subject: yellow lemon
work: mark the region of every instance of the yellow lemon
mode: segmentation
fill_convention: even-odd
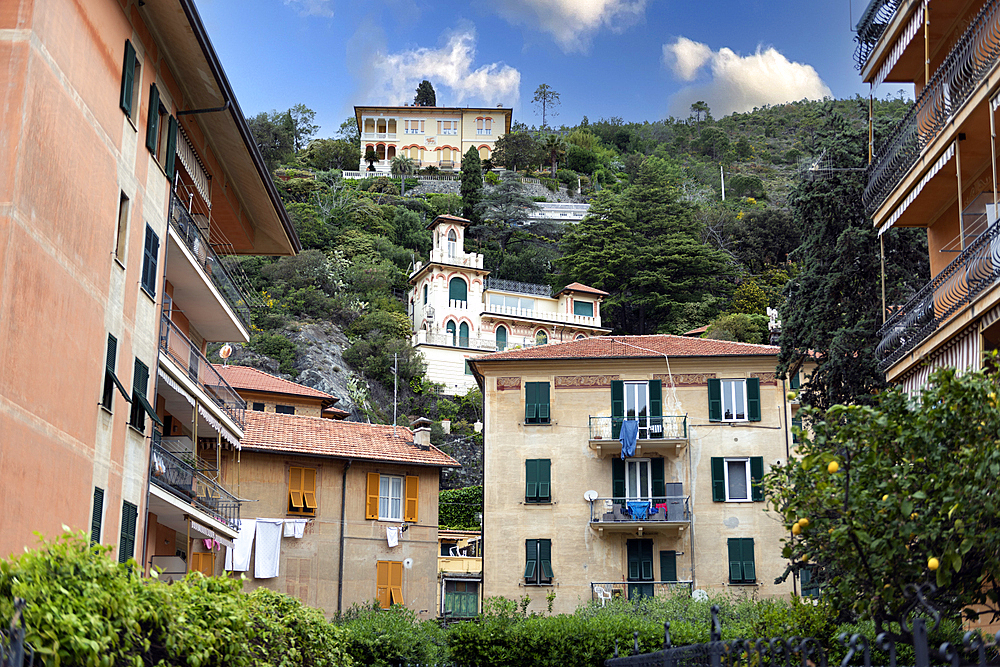
[[[886,495],[883,495],[882,500],[883,502],[887,501],[889,497],[888,494],[884,494]]]
[[[831,527],[828,531],[828,533],[832,535],[834,533],[834,529],[832,528]]]
[[[796,392],[792,391],[788,391],[790,392],[787,392],[787,399],[790,401],[794,401],[796,398]]]
[[[929,570],[933,571],[937,570],[939,566],[939,561],[936,557],[931,557],[928,561],[927,565]]]
[[[808,527],[810,522],[809,522],[808,518],[804,517],[798,520],[798,523],[801,524],[802,528],[806,528]]]
[[[801,532],[801,528],[800,524],[796,523],[792,527],[791,531],[793,535],[799,535]]]
[[[829,473],[836,473],[839,469],[839,463],[834,460],[829,463],[827,468]]]

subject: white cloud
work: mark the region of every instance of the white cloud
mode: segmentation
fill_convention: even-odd
[[[458,106],[473,103],[492,105],[514,106],[518,100],[520,83],[520,71],[502,63],[485,64],[475,69],[476,35],[474,28],[466,27],[450,34],[442,47],[437,49],[421,48],[395,53],[387,53],[382,49],[374,49],[362,58],[363,64],[358,75],[361,80],[365,104],[401,105],[412,102],[418,84],[424,79],[430,80],[435,89],[438,106]]]
[[[711,69],[704,82],[684,87],[671,97],[670,112],[680,118],[688,114],[692,103],[701,100],[707,102],[716,118],[733,112],[744,112],[760,106],[777,104],[804,99],[821,99],[833,94],[812,66],[790,61],[773,47],[759,48],[752,55],[742,56],[727,47],[714,52],[706,45],[680,36],[673,44],[663,44],[663,63],[682,81],[694,81],[707,64]]]
[[[333,0],[283,0],[284,5],[295,7],[300,16],[316,16],[329,18],[334,16]]]
[[[565,52],[582,52],[588,50],[592,34],[604,26],[615,32],[620,32],[640,20],[644,13],[647,0],[491,0],[490,6],[512,24],[522,25],[550,33]]]

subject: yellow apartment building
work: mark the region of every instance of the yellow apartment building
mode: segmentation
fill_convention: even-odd
[[[220,481],[226,465],[232,464],[245,428],[245,403],[204,358],[209,342],[249,341],[249,306],[228,256],[244,254],[291,255],[300,246],[192,0],[14,0],[0,4],[0,60],[7,63],[0,76],[0,373],[0,510],[4,517],[0,553],[5,556],[35,542],[34,530],[53,538],[65,525],[90,532],[92,541],[115,545],[119,561],[134,557],[147,569],[156,556],[179,559],[187,567],[204,567],[190,558],[192,540],[201,537],[225,544],[237,534],[240,501]]]
[[[1000,340],[1000,290],[996,281],[1000,275],[1000,229],[997,222],[997,174],[996,117],[1000,99],[1000,45],[994,36],[1000,31],[1000,3],[990,0],[872,0],[857,26],[857,62],[863,79],[874,89],[883,82],[915,84],[914,108],[872,150],[863,204],[881,235],[894,226],[926,228],[932,279],[907,303],[883,303],[886,316],[876,354],[888,379],[912,392],[922,387],[933,367],[979,368],[982,350],[996,349]]]
[[[476,617],[481,608],[482,556],[481,551],[482,533],[478,531],[440,529],[438,535],[440,554],[438,560],[439,595],[438,600],[438,617],[453,620]]]
[[[484,460],[483,596],[531,597],[533,611],[546,610],[546,595],[555,592],[554,613],[569,613],[585,602],[662,595],[671,590],[731,591],[767,597],[788,595],[799,585],[793,576],[778,585],[774,580],[786,571],[779,539],[788,534],[779,517],[765,511],[764,496],[758,482],[771,466],[787,460],[792,449],[791,410],[784,381],[775,378],[778,347],[664,335],[605,336],[493,353],[469,361],[485,399]]]
[[[462,157],[471,147],[475,147],[482,159],[490,159],[496,139],[511,131],[512,109],[501,107],[463,108],[416,106],[391,107],[377,106],[355,106],[355,113],[360,135],[360,146],[362,158],[359,169],[363,171],[368,169],[364,157],[369,149],[377,153],[376,171],[389,172],[391,159],[397,155],[405,155],[413,159],[418,168],[433,166],[445,171],[460,170]]]

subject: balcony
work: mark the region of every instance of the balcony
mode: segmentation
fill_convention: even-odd
[[[197,323],[199,330],[208,340],[236,340],[225,335],[229,331],[222,331],[218,337],[212,333],[213,322],[220,323],[219,313],[211,311],[211,304],[196,290],[203,289],[205,275],[231,311],[229,318],[235,317],[242,326],[245,332],[249,332],[251,317],[247,298],[238,287],[218,255],[214,251],[207,235],[198,225],[176,193],[172,193],[169,220],[171,238],[176,240],[187,250],[196,271],[186,270],[182,263],[170,257],[168,267],[168,278],[174,286],[174,300],[183,305],[185,312],[192,321]],[[194,275],[200,272],[202,276]]]
[[[183,458],[169,451],[160,441],[159,434],[154,431],[153,441],[151,449],[149,478],[152,483],[202,512],[215,521],[235,531],[239,529],[240,509],[240,501],[220,484],[206,476],[190,463],[190,459]]]
[[[602,535],[606,532],[617,533],[659,534],[679,536],[690,526],[691,518],[690,496],[671,495],[657,498],[598,498],[590,502],[591,508],[590,526]],[[680,487],[680,483],[667,483],[668,488],[673,484]]]
[[[636,446],[636,457],[656,453],[663,455],[673,455],[688,442],[687,418],[685,414],[679,416],[641,417],[638,440]],[[609,456],[619,456],[621,449],[621,442],[614,436],[615,427],[620,425],[624,418],[607,416],[589,416],[590,430],[588,447],[602,458]]]
[[[382,140],[395,141],[397,137],[397,132],[365,132],[363,135],[363,140]]]
[[[928,283],[904,306],[896,310],[879,330],[880,342],[876,348],[876,355],[881,370],[889,368],[931,335],[950,318],[996,284],[1000,278],[1000,224],[994,223],[968,246],[943,270]]]
[[[858,69],[863,69],[883,33],[895,14],[901,0],[871,0],[856,27],[857,32],[856,37],[858,45],[855,51],[855,58]]]
[[[482,313],[486,315],[490,314],[515,318],[524,318],[542,322],[548,322],[598,328],[601,326],[599,318],[571,313],[546,311],[493,304],[486,304]]]
[[[482,351],[487,351],[491,352],[497,349],[495,340],[469,337],[447,334],[439,334],[429,333],[425,331],[419,331],[415,334],[414,341],[414,345],[422,344],[443,346]]]
[[[537,284],[494,278],[487,276],[485,285],[485,289],[490,290],[510,292],[515,293],[541,296],[551,298],[552,294],[552,289],[550,285]]]
[[[204,392],[208,399],[233,421],[240,429],[244,428],[246,403],[222,377],[214,367],[202,354],[179,328],[165,314],[161,317],[160,340],[160,351],[182,372]]]
[[[927,148],[943,131],[959,110],[986,79],[1000,56],[1000,43],[995,36],[1000,30],[1000,0],[991,0],[980,11],[923,90],[907,115],[902,119],[876,154],[868,170],[868,179],[863,198],[865,209],[869,216],[873,215],[895,190]]]

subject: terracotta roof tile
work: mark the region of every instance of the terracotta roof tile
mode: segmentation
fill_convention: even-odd
[[[776,356],[780,350],[778,346],[763,345],[669,335],[647,335],[643,336],[601,336],[566,342],[511,350],[489,354],[470,360],[470,364],[488,361],[561,359],[638,358],[661,357],[665,354],[670,357],[733,356]]]
[[[602,296],[607,296],[610,294],[595,288],[593,288],[578,282],[573,282],[563,288],[560,292],[578,292],[594,294]]]
[[[335,396],[303,385],[279,378],[254,368],[245,366],[215,364],[214,366],[228,383],[237,391],[241,390],[278,393],[303,397],[338,400]]]
[[[247,411],[245,428],[241,446],[244,451],[261,451],[377,461],[387,461],[439,467],[461,467],[457,461],[432,445],[425,451],[413,443],[413,433],[407,428],[397,426],[395,436],[392,426],[358,423],[315,417],[251,411]]]

